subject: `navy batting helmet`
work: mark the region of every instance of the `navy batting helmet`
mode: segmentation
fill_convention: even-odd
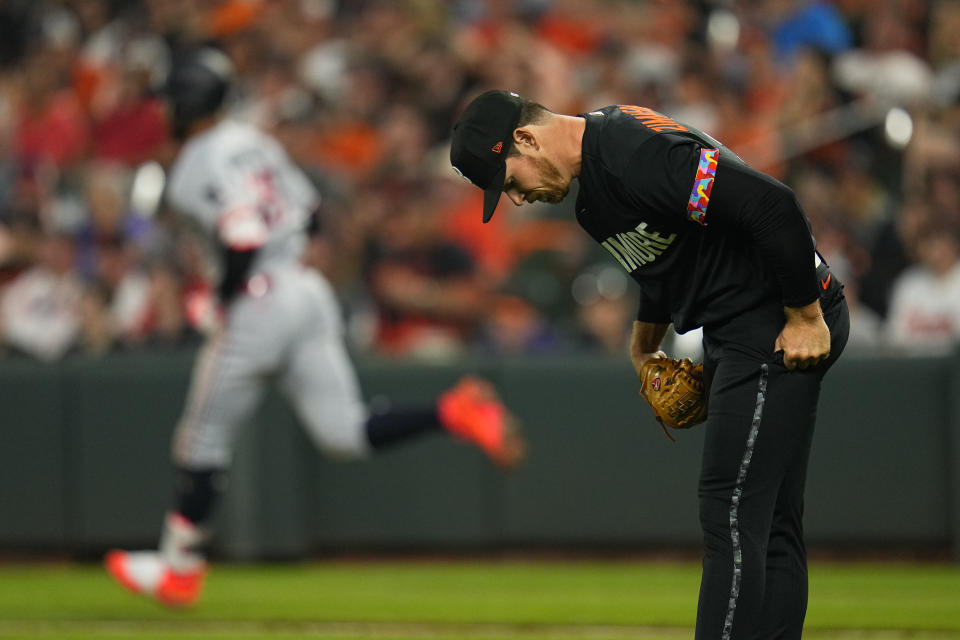
[[[171,118],[174,136],[181,138],[187,134],[192,123],[199,119],[215,114],[224,103],[233,80],[233,66],[225,53],[213,47],[204,47],[188,53],[175,61],[165,83],[163,93],[171,109]]]

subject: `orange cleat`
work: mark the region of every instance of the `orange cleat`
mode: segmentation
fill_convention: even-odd
[[[506,469],[511,469],[518,465],[525,456],[525,442],[519,433],[517,423],[497,397],[493,385],[476,377],[466,376],[460,380],[456,386],[442,394],[437,403],[440,420],[444,427],[456,437],[477,445],[499,466]]]
[[[196,603],[202,592],[206,569],[205,562],[186,572],[175,572],[163,561],[156,551],[130,552],[115,550],[109,552],[105,558],[105,566],[109,574],[122,586],[132,592],[148,596],[169,607],[187,607]]]

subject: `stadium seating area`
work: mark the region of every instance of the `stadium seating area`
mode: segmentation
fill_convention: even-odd
[[[610,0],[4,0],[0,13],[0,354],[49,360],[133,349],[190,348],[200,339],[192,309],[207,294],[205,254],[166,207],[156,204],[158,173],[173,151],[157,90],[172,59],[191,46],[212,42],[226,50],[236,66],[239,82],[229,107],[231,115],[255,122],[281,140],[323,193],[323,233],[312,242],[306,259],[331,279],[343,301],[352,349],[376,355],[444,359],[467,353],[533,354],[588,349],[623,354],[634,310],[633,289],[625,274],[575,225],[571,201],[502,211],[489,225],[480,225],[480,193],[455,175],[448,164],[448,130],[462,105],[488,88],[513,89],[557,112],[576,113],[615,103],[648,106],[710,132],[754,165],[793,186],[812,223],[820,250],[845,283],[853,312],[852,348],[948,351],[960,342],[960,38],[960,4],[942,0],[748,0],[678,2]]]

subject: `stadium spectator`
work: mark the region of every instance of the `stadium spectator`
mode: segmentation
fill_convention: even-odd
[[[940,224],[930,224],[921,231],[916,241],[917,264],[904,271],[893,284],[886,337],[891,345],[905,350],[947,353],[960,342],[960,237],[956,229]]]
[[[99,356],[112,352],[116,344],[113,325],[108,307],[109,299],[107,290],[97,283],[89,283],[84,289],[81,296],[78,311],[80,322],[80,329],[78,340],[81,351],[87,356]]]
[[[46,360],[57,360],[76,346],[81,332],[81,318],[80,307],[83,285],[73,268],[74,248],[72,235],[63,233],[49,233],[41,239],[38,263],[15,278],[2,292],[0,299],[0,325],[4,344],[10,351]]]
[[[381,221],[365,266],[371,293],[379,308],[376,347],[384,354],[395,356],[448,357],[466,350],[480,321],[487,310],[488,291],[469,254],[462,248],[445,240],[440,233],[441,221],[438,210],[428,196],[403,192],[413,187],[402,187],[391,194],[392,209]]]
[[[52,197],[50,193],[53,170],[45,163],[30,163],[20,159],[12,168],[11,180],[8,189],[0,201],[0,227],[5,238],[4,248],[0,256],[0,286],[34,264],[36,260],[39,247]]]
[[[159,156],[168,140],[166,121],[162,106],[154,94],[154,86],[159,80],[156,76],[156,68],[164,66],[166,54],[162,44],[153,39],[143,38],[130,42],[125,49],[114,73],[118,76],[109,90],[104,89],[100,93],[96,110],[92,110],[93,122],[93,157],[107,161],[132,166]]]
[[[772,35],[776,55],[779,60],[786,60],[804,48],[813,48],[831,53],[843,51],[852,45],[852,35],[844,17],[833,3],[819,0],[794,1],[763,3],[771,9],[771,18],[775,19]]]
[[[896,211],[893,217],[878,227],[873,236],[872,241],[867,247],[871,257],[869,266],[859,279],[860,300],[882,318],[886,318],[889,312],[890,296],[894,282],[904,269],[913,264],[917,240],[923,229],[929,225],[931,218],[930,209],[925,199],[912,199]]]
[[[488,312],[483,322],[478,343],[483,351],[503,355],[546,354],[557,352],[562,343],[560,334],[551,323],[547,321],[534,305],[518,296],[504,295],[499,296]]]
[[[83,203],[86,207],[85,214],[76,231],[77,249],[77,268],[83,276],[89,278],[95,276],[99,249],[118,244],[124,245],[132,255],[132,262],[136,262],[149,247],[155,232],[152,221],[132,212],[128,195],[131,176],[124,168],[116,164],[101,162],[91,162],[86,165],[83,173]]]
[[[63,62],[52,48],[42,48],[27,58],[22,79],[22,87],[18,104],[17,140],[16,151],[20,159],[48,161],[60,169],[68,169],[82,160],[87,151],[90,135],[88,118],[79,100],[69,85],[69,70],[64,67]]]
[[[629,331],[635,316],[636,300],[630,295],[627,277],[623,271],[605,264],[585,270],[576,277],[572,284],[572,296],[577,304],[576,313],[576,326],[577,340],[580,345],[612,355],[619,355],[625,352],[629,343]]]

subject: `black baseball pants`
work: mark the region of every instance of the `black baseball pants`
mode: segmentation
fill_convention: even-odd
[[[772,304],[704,332],[705,370],[709,396],[709,408],[699,486],[699,512],[703,534],[704,556],[696,629],[696,640],[800,639],[806,610],[808,584],[802,522],[805,484],[821,381],[846,344],[850,320],[839,282],[829,277],[824,264],[817,275],[828,284],[820,299],[831,335],[831,356],[814,368],[790,372],[783,366],[782,353],[774,353],[774,341],[785,323],[781,305]]]

